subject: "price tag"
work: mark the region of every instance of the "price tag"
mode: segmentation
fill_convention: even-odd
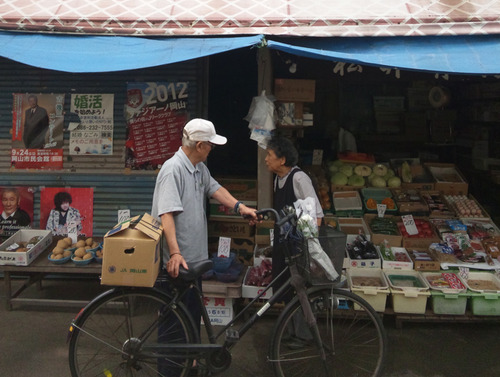
[[[411,235],[415,235],[419,233],[419,232],[415,224],[415,223],[414,219],[412,215],[406,215],[401,217],[404,225],[408,234]]]
[[[387,207],[387,205],[385,204],[377,204],[377,209],[378,217],[384,217]]]
[[[73,244],[77,242],[77,237],[78,233],[77,228],[77,224],[73,222],[71,223],[69,223],[67,227],[68,231],[68,237],[70,237],[72,241]]]
[[[130,218],[130,209],[127,209],[123,210],[118,210],[118,224],[122,223],[123,222],[128,221]]]
[[[469,268],[467,267],[459,267],[459,275],[463,280],[467,282],[469,278]]]
[[[230,256],[230,252],[231,238],[225,237],[219,237],[218,251],[217,256],[220,257],[228,257]]]

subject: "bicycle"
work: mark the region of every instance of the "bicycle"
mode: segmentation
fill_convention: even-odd
[[[339,282],[318,286],[307,286],[299,270],[301,254],[294,255],[292,248],[286,247],[287,262],[291,277],[280,287],[273,286],[286,270],[277,277],[256,297],[249,302],[231,321],[218,332],[211,323],[203,302],[203,293],[197,288],[197,292],[202,308],[202,317],[209,342],[201,343],[197,326],[180,300],[189,287],[198,287],[194,283],[198,277],[213,267],[210,260],[190,264],[188,270],[182,270],[178,278],[172,279],[167,276],[160,281],[170,286],[170,291],[156,288],[120,287],[113,288],[93,299],[77,316],[72,322],[69,333],[69,360],[72,377],[103,376],[205,376],[220,373],[227,369],[231,363],[231,349],[238,341],[266,311],[278,302],[281,295],[293,288],[297,294],[284,308],[275,323],[271,338],[268,360],[272,365],[276,376],[380,376],[387,351],[387,340],[385,330],[378,314],[366,301],[347,290],[338,287]],[[304,315],[313,338],[297,349],[287,343],[287,329],[296,315]],[[290,239],[290,230],[295,230],[297,217],[294,212],[281,216],[272,209],[258,210],[259,216],[274,214],[276,225],[288,231],[280,235],[280,243]],[[236,330],[235,322],[251,310],[254,303],[267,293],[270,288],[274,288],[275,292],[261,308],[254,311]],[[225,340],[219,340],[225,333]]]

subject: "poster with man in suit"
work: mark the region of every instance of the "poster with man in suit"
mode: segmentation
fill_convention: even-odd
[[[64,101],[64,94],[38,94],[28,93],[24,94],[13,93],[13,124],[12,141],[11,164],[13,168],[20,169],[62,169],[63,165],[62,150],[64,141],[63,134],[64,115],[63,111]]]

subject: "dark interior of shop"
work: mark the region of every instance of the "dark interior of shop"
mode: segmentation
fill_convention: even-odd
[[[356,138],[358,152],[373,154],[377,162],[386,162],[398,158],[418,158],[423,162],[433,161],[456,163],[470,184],[470,193],[483,204],[492,217],[498,222],[500,214],[500,203],[498,195],[498,180],[479,165],[482,158],[494,159],[499,157],[497,136],[500,122],[500,109],[497,104],[500,93],[500,83],[498,78],[492,76],[448,75],[429,72],[404,71],[305,58],[273,50],[272,55],[274,78],[311,79],[316,81],[316,98],[314,103],[306,104],[314,115],[314,126],[295,129],[281,129],[277,130],[292,137],[300,149],[302,166],[310,164],[313,149],[323,149],[323,161],[335,159],[339,126],[350,130]],[[251,177],[256,172],[255,144],[240,130],[249,124],[242,119],[246,114],[252,97],[256,92],[256,53],[253,49],[214,56],[210,61],[210,75],[209,118],[231,138],[228,145],[210,157],[210,167],[218,174],[230,174]],[[390,111],[378,111],[373,104],[376,96],[405,98],[401,108]],[[442,107],[433,107],[429,100],[429,91],[436,86],[449,96]]]

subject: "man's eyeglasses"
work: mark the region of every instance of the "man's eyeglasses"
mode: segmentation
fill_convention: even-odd
[[[206,144],[208,144],[211,148],[211,150],[215,149],[216,145],[210,142],[206,142]]]

